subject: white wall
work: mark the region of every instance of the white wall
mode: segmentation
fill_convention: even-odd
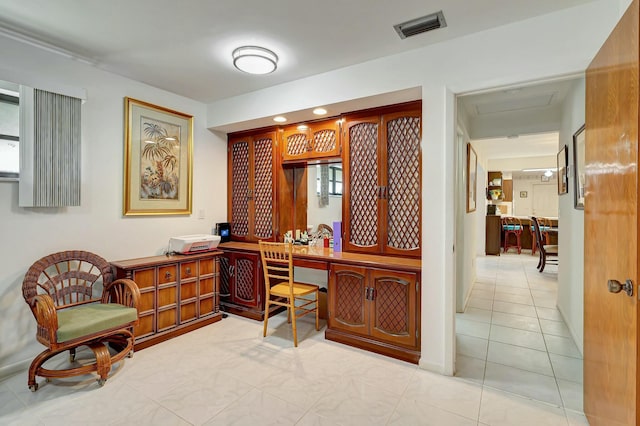
[[[513,178],[513,214],[516,216],[527,216],[558,217],[558,199],[554,198],[555,203],[546,206],[548,211],[538,211],[534,212],[534,185],[547,185],[553,188],[557,193],[557,173],[550,177],[548,182],[542,182],[541,175],[525,175],[515,174]],[[526,197],[519,197],[522,191],[527,192]]]
[[[559,221],[560,231],[558,236],[559,250],[558,283],[558,298],[557,305],[581,353],[583,352],[584,280],[584,210],[578,210],[574,208],[574,188],[573,173],[570,174],[569,193],[559,197]],[[574,167],[573,144],[573,135],[585,122],[585,79],[580,79],[574,86],[564,102],[559,149],[566,144],[569,150],[569,164],[572,172]]]
[[[31,82],[50,81],[56,85],[77,87],[87,89],[88,99],[82,106],[82,173],[81,206],[65,208],[18,208],[18,183],[0,182],[0,232],[2,248],[0,259],[0,377],[30,361],[43,347],[35,341],[36,324],[21,294],[21,283],[28,266],[41,257],[60,250],[81,249],[92,251],[110,260],[116,260],[161,254],[171,236],[195,233],[209,233],[214,223],[226,220],[226,205],[218,200],[226,200],[226,137],[211,133],[206,127],[206,105],[174,95],[20,43],[0,38],[0,49],[3,58],[0,79],[12,81],[23,78]],[[124,96],[131,97],[194,115],[194,146],[193,215],[173,217],[122,217],[124,129]],[[206,218],[197,219],[201,209]]]
[[[455,292],[454,256],[453,252],[455,219],[454,201],[455,165],[454,145],[456,137],[455,108],[455,94],[580,72],[584,70],[620,17],[620,11],[607,0],[602,0],[446,42],[310,77],[210,104],[208,110],[208,127],[214,127],[344,101],[417,86],[422,86],[423,116],[422,160],[423,178],[423,231],[421,333],[422,357],[420,361],[421,367],[449,374],[453,374]]]

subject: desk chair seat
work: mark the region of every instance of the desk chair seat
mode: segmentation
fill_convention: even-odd
[[[266,337],[269,317],[268,313],[270,304],[287,307],[288,321],[292,323],[294,346],[298,345],[296,320],[306,315],[315,313],[315,325],[317,332],[319,328],[319,289],[317,285],[294,282],[293,271],[293,245],[289,243],[276,243],[260,241],[259,244],[264,274],[266,294],[265,301],[266,302],[263,332],[263,337]]]
[[[521,239],[520,239],[523,228],[520,219],[514,217],[506,216],[502,218],[502,228],[504,232],[504,247],[503,251],[506,253],[510,247],[515,247],[519,255],[521,252]],[[511,243],[511,236],[513,236],[515,240],[514,244]]]

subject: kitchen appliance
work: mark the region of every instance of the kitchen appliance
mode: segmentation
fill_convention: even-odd
[[[221,237],[217,235],[201,234],[196,234],[192,235],[188,235],[173,237],[170,238],[169,243],[169,253],[185,254],[189,254],[210,251],[216,249],[221,240]]]
[[[221,237],[221,242],[226,242],[230,241],[230,223],[226,222],[224,223],[216,223],[215,234]]]

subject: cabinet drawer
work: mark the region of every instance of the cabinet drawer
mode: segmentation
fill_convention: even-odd
[[[214,312],[214,307],[213,298],[211,297],[206,297],[208,298],[204,298],[199,301],[200,307],[199,305],[200,311],[200,317],[210,314]]]
[[[180,309],[181,315],[181,323],[184,323],[193,320],[197,318],[197,310],[196,312],[197,306],[195,299],[194,301],[187,303],[182,305]]]
[[[174,282],[177,280],[177,265],[169,265],[163,266],[158,268],[158,284],[164,284]]]
[[[196,280],[191,282],[181,284],[181,290],[180,299],[183,301],[187,299],[193,298],[196,297],[197,293]]]
[[[177,287],[173,286],[158,289],[158,307],[161,308],[170,305],[174,305],[177,300]]]
[[[158,332],[162,331],[166,329],[175,327],[177,322],[177,308],[165,310],[164,311],[158,312],[158,316],[157,320],[158,324],[157,329]]]
[[[145,291],[140,293],[139,311],[142,312],[153,310],[155,307],[155,291]]]
[[[200,279],[200,295],[206,295],[210,294],[214,292],[214,278],[208,278],[204,279]]]
[[[154,315],[155,314],[151,313],[146,315],[141,315],[139,318],[139,325],[136,327],[134,327],[134,334],[136,338],[143,337],[154,333]]]
[[[133,281],[137,284],[138,288],[142,290],[142,289],[154,287],[155,283],[155,268],[148,269],[142,269],[133,271],[132,277]]]
[[[182,279],[186,279],[196,277],[198,274],[197,266],[197,262],[194,261],[192,262],[181,263],[180,268],[180,278]]]
[[[213,258],[211,259],[206,259],[200,260],[200,264],[199,266],[200,270],[199,272],[200,276],[217,272],[215,266],[215,262]]]

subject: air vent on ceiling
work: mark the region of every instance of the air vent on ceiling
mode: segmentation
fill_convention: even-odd
[[[447,25],[442,11],[411,20],[394,26],[394,28],[400,37],[402,39],[433,30],[446,27]]]

